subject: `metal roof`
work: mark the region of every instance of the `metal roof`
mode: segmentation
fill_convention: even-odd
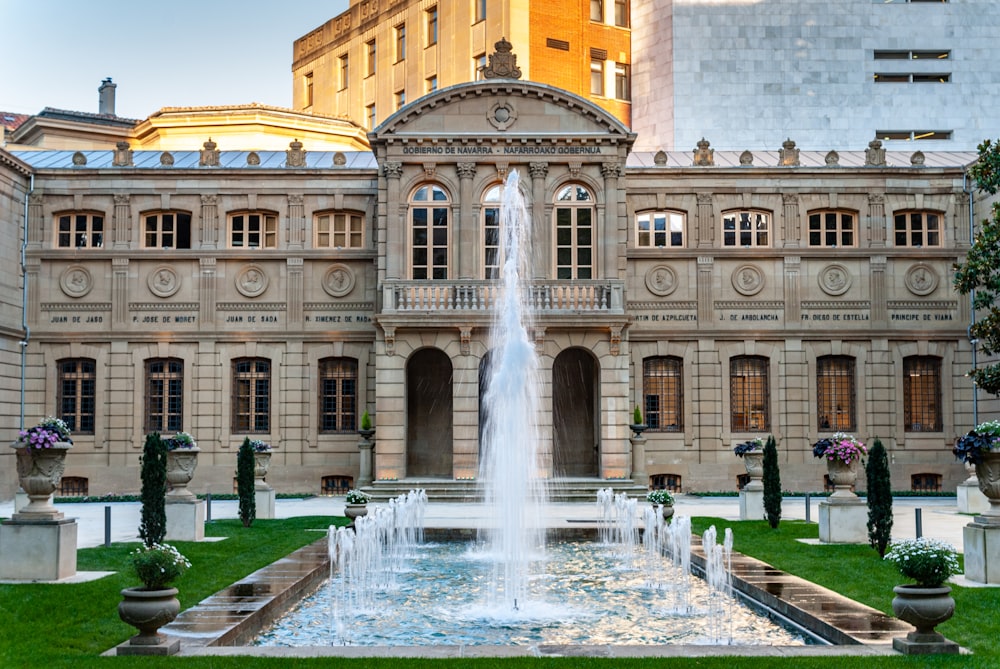
[[[159,169],[163,170],[180,169],[244,169],[251,170],[285,168],[286,151],[221,151],[219,157],[219,167],[199,167],[200,151],[133,150],[133,166],[113,166],[114,151],[110,150],[42,150],[37,151],[10,151],[13,155],[37,169]],[[305,157],[306,169],[375,169],[377,165],[372,152],[348,151],[307,151]],[[72,158],[79,152],[86,158],[86,165],[75,165]],[[172,165],[161,164],[161,157],[168,152],[174,160]],[[249,165],[247,158],[252,153],[256,153],[260,161],[258,165]],[[344,156],[346,162],[342,165],[334,165],[334,156],[339,153]]]
[[[769,168],[796,169],[796,167],[779,166],[779,151],[752,151],[752,165],[741,165],[740,160],[743,151],[715,150],[714,155],[714,167],[719,168],[741,167],[748,168]],[[826,161],[829,151],[800,150],[799,155],[800,168],[858,168],[865,167],[866,156],[865,151],[837,151],[838,164],[828,167]],[[657,169],[698,167],[703,170],[712,168],[693,165],[693,151],[670,151],[665,153],[667,160],[664,165],[657,165],[655,161],[656,152],[641,152],[631,153],[627,159],[626,168],[653,168]],[[975,162],[979,155],[975,152],[963,152],[929,151],[923,153],[924,159],[923,167],[950,168],[965,167]],[[886,167],[895,168],[908,167],[919,168],[910,162],[915,151],[886,151]]]

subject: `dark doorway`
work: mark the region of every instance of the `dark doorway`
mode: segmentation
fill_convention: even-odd
[[[583,349],[571,348],[560,353],[554,361],[552,376],[553,408],[553,473],[555,477],[598,477],[599,452],[596,425],[597,385],[597,365],[591,353]]]
[[[415,353],[408,361],[406,371],[407,393],[407,477],[449,478],[453,477],[453,416],[452,365],[447,355],[436,349],[425,349]]]

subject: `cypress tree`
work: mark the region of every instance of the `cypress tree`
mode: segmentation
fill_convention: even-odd
[[[870,544],[884,558],[890,540],[893,521],[891,483],[887,454],[880,440],[876,438],[870,451],[866,468],[868,517],[867,527]]]
[[[158,433],[154,432],[146,436],[141,462],[141,514],[139,534],[146,546],[162,543],[166,532],[165,496],[167,491],[166,468],[167,449]]]
[[[254,449],[249,438],[245,437],[244,441],[239,449],[237,459],[237,489],[239,501],[239,516],[244,527],[250,527],[256,515],[255,502],[255,489],[254,474],[255,464]]]
[[[777,528],[781,517],[782,494],[776,444],[774,437],[770,435],[765,445],[763,455],[763,474],[762,478],[763,492],[763,501],[766,518],[771,528]]]

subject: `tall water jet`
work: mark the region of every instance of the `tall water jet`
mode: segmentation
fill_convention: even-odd
[[[507,179],[501,200],[500,226],[503,237],[502,279],[495,293],[495,311],[484,401],[480,478],[489,519],[482,532],[488,554],[494,562],[494,575],[489,604],[507,611],[515,610],[527,600],[532,564],[544,555],[544,530],[541,512],[546,497],[540,470],[537,422],[538,402],[538,361],[530,331],[532,323],[525,277],[530,278],[530,221],[519,188],[518,171],[512,170]]]

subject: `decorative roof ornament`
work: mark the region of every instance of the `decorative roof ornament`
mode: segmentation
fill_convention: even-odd
[[[697,148],[693,150],[694,156],[693,165],[698,166],[714,166],[714,149],[709,148],[711,143],[704,138],[697,142]]]
[[[203,148],[200,152],[199,166],[218,167],[220,163],[220,152],[217,148],[217,143],[213,142],[210,137],[208,141],[203,144]]]
[[[875,139],[868,143],[868,148],[865,152],[866,157],[865,166],[886,166],[886,151],[882,147],[882,141]]]
[[[744,150],[739,157],[739,162],[741,166],[752,166],[753,164],[754,157],[751,151],[747,150]]]
[[[925,156],[923,152],[918,150],[912,154],[910,160],[911,166],[916,167],[925,167]]]
[[[800,166],[799,152],[794,141],[788,138],[782,143],[782,149],[779,150],[779,166]]]
[[[256,151],[252,151],[247,154],[246,161],[248,166],[259,166],[261,161],[259,155]]]
[[[661,149],[654,155],[653,159],[655,165],[660,166],[666,165],[668,161],[668,157],[666,153]]]
[[[306,152],[303,148],[303,143],[302,143],[296,139],[289,143],[289,148],[286,152],[286,167],[306,167]]]
[[[521,76],[521,71],[516,64],[516,56],[512,52],[512,44],[503,37],[495,45],[496,51],[488,56],[488,64],[483,71],[483,75],[485,79],[503,78],[508,79],[519,79]]]
[[[169,152],[165,151],[161,153],[160,160],[160,164],[163,166],[174,166],[174,156]]]
[[[827,167],[835,167],[839,166],[839,154],[836,150],[831,150],[826,154],[825,159],[825,163]]]
[[[72,159],[72,164],[75,166],[85,166],[87,163],[87,158],[82,152],[78,151],[73,154]]]
[[[116,143],[112,164],[114,166],[133,166],[133,152],[129,147],[129,143],[126,141],[121,141]]]

